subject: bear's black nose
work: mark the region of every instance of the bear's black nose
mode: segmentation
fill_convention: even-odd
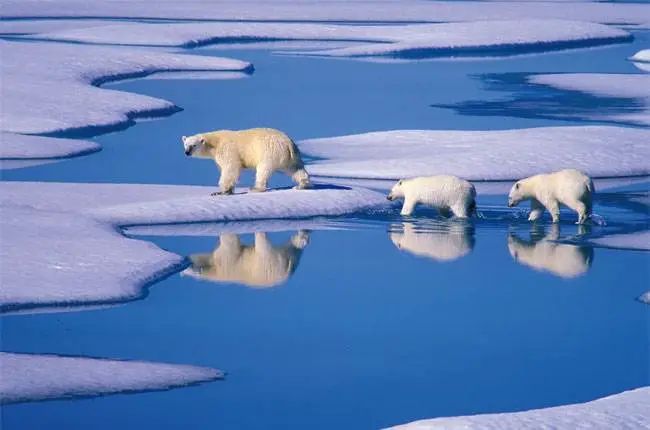
[[[189,149],[184,151],[186,156],[189,156],[191,152]]]

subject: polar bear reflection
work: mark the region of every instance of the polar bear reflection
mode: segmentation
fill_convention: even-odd
[[[535,231],[531,232],[531,240],[527,241],[522,239],[511,232],[508,237],[508,245],[509,251],[514,260],[521,264],[537,270],[549,272],[563,278],[574,278],[582,275],[588,271],[593,261],[593,247],[558,243],[559,235],[559,227],[556,223],[551,228],[548,234],[544,236],[540,235],[534,240]],[[579,232],[584,233],[584,226]]]
[[[285,244],[277,246],[271,243],[266,234],[262,232],[255,233],[254,244],[250,245],[242,244],[238,235],[234,234],[221,234],[218,247],[211,253],[190,255],[191,265],[183,274],[210,281],[238,283],[257,288],[273,287],[282,284],[287,281],[297,267],[303,250],[309,242],[309,234],[304,231],[299,231],[290,238]]]
[[[474,246],[474,230],[471,224],[464,222],[450,222],[428,225],[420,225],[410,222],[390,225],[390,238],[397,248],[417,256],[425,257],[440,262],[452,261],[466,255],[471,252]]]

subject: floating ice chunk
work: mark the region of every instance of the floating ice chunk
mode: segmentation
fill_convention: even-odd
[[[98,84],[110,80],[147,75],[155,72],[174,71],[246,71],[251,67],[249,63],[223,58],[165,53],[149,50],[86,46],[70,44],[9,42],[3,41],[0,45],[3,57],[0,69],[3,80],[2,100],[4,113],[0,118],[0,131],[28,134],[54,134],[64,132],[81,135],[93,134],[125,126],[131,123],[134,117],[165,114],[179,110],[172,103],[147,96],[98,88]]]
[[[518,412],[488,414],[468,416],[448,417],[417,421],[392,428],[403,430],[462,429],[467,430],[479,429],[484,430],[497,429],[501,430],[546,429],[637,429],[650,427],[650,387],[643,387],[584,403]]]
[[[551,2],[514,2],[408,1],[393,2],[379,1],[347,2],[297,2],[275,1],[239,2],[235,1],[217,2],[161,2],[137,1],[125,2],[106,0],[85,1],[71,0],[48,2],[37,0],[4,0],[2,6],[2,16],[6,18],[13,17],[70,17],[153,18],[179,20],[187,19],[229,21],[271,21],[275,22],[292,21],[314,22],[333,21],[364,22],[432,22],[519,19],[534,17],[548,19],[573,19],[594,22],[618,24],[640,24],[647,23],[650,10],[646,4],[596,2],[592,3],[571,3],[570,8]]]
[[[132,361],[36,354],[24,354],[0,352],[0,367],[2,374],[0,381],[0,404],[103,395],[128,392],[162,390],[223,378],[223,372],[212,368],[137,361]]]
[[[2,287],[0,291],[0,311],[9,312],[31,309],[38,310],[55,306],[68,308],[126,301],[142,297],[146,286],[174,271],[182,268],[186,263],[182,257],[164,251],[149,242],[125,238],[118,231],[119,226],[193,222],[231,221],[313,217],[354,213],[385,204],[384,195],[368,190],[320,186],[310,190],[283,190],[218,197],[210,196],[211,187],[100,184],[0,182],[0,231],[3,245],[0,249]]]
[[[593,238],[590,242],[596,245],[611,248],[634,250],[641,250],[650,251],[650,231],[644,231],[609,235],[594,239]]]
[[[610,74],[588,73],[565,73],[563,74],[545,74],[533,75],[529,77],[529,82],[536,84],[548,86],[559,89],[587,93],[601,97],[622,98],[635,99],[640,105],[639,112],[635,112],[619,114],[599,114],[596,109],[591,119],[609,120],[621,120],[644,125],[650,125],[650,74]]]
[[[0,159],[5,160],[44,159],[48,159],[77,156],[99,151],[102,148],[95,142],[84,140],[65,139],[24,135],[9,133],[0,133]]]
[[[441,174],[451,174],[471,180],[513,180],[539,173],[564,168],[577,168],[595,177],[610,177],[644,175],[650,174],[650,167],[647,161],[650,157],[650,130],[617,127],[595,126],[579,127],[550,127],[496,131],[397,130],[302,141],[299,145],[304,154],[324,158],[308,166],[310,173],[317,176],[375,179],[394,179]]]
[[[66,30],[37,35],[41,39],[74,41],[88,43],[193,47],[216,43],[244,41],[301,40],[354,41],[375,43],[358,43],[353,46],[307,52],[304,54],[346,57],[377,56],[392,56],[403,57],[471,55],[499,55],[530,51],[538,51],[598,45],[628,40],[632,37],[626,31],[595,23],[560,20],[521,19],[514,21],[480,21],[468,23],[446,23],[418,25],[378,26],[274,23],[212,23],[168,24],[129,23],[83,29]]]

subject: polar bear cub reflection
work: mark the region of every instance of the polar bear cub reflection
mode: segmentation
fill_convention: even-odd
[[[285,283],[294,272],[298,265],[303,250],[309,242],[309,234],[304,231],[298,231],[287,243],[277,246],[272,244],[265,233],[261,232],[255,233],[254,244],[250,245],[242,244],[238,235],[234,234],[222,234],[219,239],[219,244],[213,252],[201,254],[190,255],[191,265],[183,274],[210,281],[238,283],[253,287],[262,288],[272,287]]]
[[[593,260],[593,249],[589,246],[580,246],[569,244],[564,244],[556,242],[559,238],[559,226],[554,224],[548,234],[540,239],[527,241],[523,240],[511,232],[508,237],[508,245],[509,251],[514,260],[519,263],[537,270],[549,272],[557,276],[565,278],[574,278],[584,274],[589,270]]]
[[[425,257],[440,262],[452,261],[466,255],[471,252],[474,246],[474,230],[470,224],[454,222],[436,225],[434,230],[429,227],[418,230],[418,225],[410,222],[391,225],[390,238],[397,248],[417,256]]]

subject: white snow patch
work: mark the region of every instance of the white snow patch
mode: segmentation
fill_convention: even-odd
[[[590,240],[593,244],[610,248],[615,248],[631,250],[641,250],[650,251],[650,231],[645,231],[620,234],[614,234]]]
[[[82,396],[96,396],[137,391],[163,390],[223,378],[223,372],[212,368],[147,362],[49,355],[0,352],[0,368],[2,375],[0,379],[0,404],[68,398]]]
[[[365,210],[385,203],[384,195],[363,189],[343,189],[283,190],[215,197],[209,195],[213,188],[186,186],[12,182],[0,182],[0,209],[3,215],[0,221],[3,245],[0,249],[0,276],[4,282],[0,294],[0,310],[9,312],[27,308],[35,309],[56,306],[74,307],[126,301],[141,297],[145,286],[184,265],[182,257],[161,250],[151,243],[127,238],[118,233],[119,226],[197,222],[231,221],[313,217],[339,215]]]
[[[469,180],[513,180],[539,173],[572,167],[583,170],[593,177],[609,177],[646,175],[650,174],[650,167],[647,161],[650,157],[650,130],[618,127],[595,126],[575,127],[549,127],[495,131],[397,130],[336,137],[306,140],[299,144],[301,150],[307,155],[323,158],[308,166],[310,173],[317,176],[374,179],[395,179],[440,174],[453,174]]]
[[[32,34],[71,29],[85,28],[113,24],[115,21],[96,19],[89,20],[71,19],[51,19],[21,20],[0,20],[0,35],[7,36],[14,36]]]
[[[104,131],[129,124],[134,116],[140,116],[170,113],[177,109],[173,104],[167,101],[137,94],[99,88],[95,85],[103,81],[125,77],[142,76],[161,71],[243,71],[250,68],[250,64],[242,61],[213,57],[184,55],[134,49],[130,49],[36,42],[32,43],[0,41],[2,56],[0,71],[3,80],[2,91],[3,114],[0,118],[0,131],[27,134],[49,134],[75,131],[94,132]],[[12,157],[32,158],[61,157],[70,153],[70,142],[42,140],[42,145],[24,146],[26,153],[21,153],[15,145],[2,151],[10,153]],[[40,154],[36,148],[44,148]]]
[[[447,430],[496,429],[503,430],[542,429],[630,429],[650,428],[650,387],[643,387],[584,403],[532,410],[521,412],[488,414],[468,416],[448,417],[417,421],[392,428],[404,430],[424,430],[443,429]]]
[[[189,47],[231,41],[276,39],[350,41],[370,42],[347,47],[305,52],[305,54],[344,57],[379,56],[398,56],[423,51],[428,55],[450,56],[470,52],[477,55],[483,52],[490,54],[535,49],[549,50],[570,47],[576,44],[595,45],[627,40],[631,36],[626,31],[595,23],[561,20],[520,19],[515,21],[479,21],[468,23],[450,23],[415,25],[383,25],[377,26],[271,23],[213,23],[167,24],[129,23],[82,29],[67,30],[37,35],[39,38],[89,43]]]
[[[650,125],[650,74],[610,74],[588,73],[564,73],[562,74],[547,74],[533,75],[529,77],[529,82],[540,85],[544,85],[563,90],[576,91],[595,95],[601,97],[624,98],[634,99],[642,104],[640,112],[608,114],[593,114],[592,119],[598,119],[626,121],[643,125]]]
[[[260,1],[178,2],[166,1],[153,3],[149,0],[122,1],[96,0],[91,2],[80,0],[45,1],[41,0],[3,0],[1,15],[6,18],[26,17],[127,18],[153,18],[177,20],[187,19],[202,20],[249,21],[303,21],[320,22],[325,21],[368,22],[437,22],[518,19],[534,17],[545,19],[570,19],[613,24],[647,24],[650,7],[646,4],[635,4],[598,2],[594,3],[573,3],[568,7],[549,2],[514,1],[510,2],[442,1],[415,1],[407,0],[396,2],[378,1],[314,2]]]

